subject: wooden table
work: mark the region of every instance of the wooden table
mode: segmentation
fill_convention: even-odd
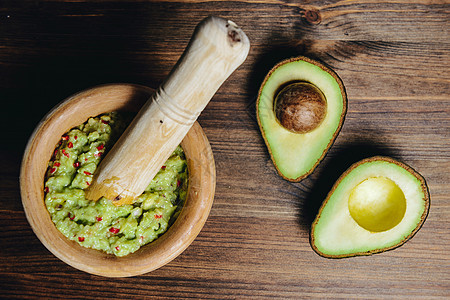
[[[118,298],[224,298],[228,299],[261,298],[406,298],[436,299],[450,297],[450,152],[450,22],[450,3],[424,0],[317,1],[250,0],[246,1],[2,1],[0,8],[0,90],[3,134],[0,161],[0,298],[47,298],[54,297],[86,299]],[[37,239],[26,220],[21,203],[18,180],[21,158],[27,139],[39,120],[62,99],[76,92],[102,83],[127,82],[156,87],[166,77],[186,45],[197,22],[211,14],[230,18],[240,25],[253,43],[248,59],[222,86],[199,119],[212,145],[217,167],[217,186],[214,204],[207,223],[198,237],[188,249],[168,265],[145,275],[120,279],[103,278],[78,271],[53,256]],[[427,179],[431,196],[431,208],[425,224],[413,239],[398,249],[369,257],[332,260],[319,257],[309,246],[309,229],[318,207],[337,178],[350,164],[362,158],[378,154],[391,156],[412,166]],[[255,120],[255,102],[258,89],[267,71],[280,60],[301,54],[320,60],[333,68],[344,81],[348,95],[348,113],[342,131],[327,156],[311,176],[299,183],[289,183],[276,174]]]

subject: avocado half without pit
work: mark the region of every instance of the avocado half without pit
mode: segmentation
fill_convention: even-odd
[[[280,62],[267,75],[260,88],[257,101],[257,118],[259,126],[273,162],[280,176],[287,180],[296,182],[302,180],[310,174],[323,158],[339,133],[344,120],[347,108],[347,98],[343,83],[336,73],[322,64],[306,57],[297,57]]]
[[[373,157],[361,161],[353,165],[338,179],[322,205],[316,218],[312,225],[310,239],[312,248],[320,255],[330,258],[340,258],[378,253],[393,249],[402,245],[407,241],[420,229],[428,214],[429,206],[429,192],[424,178],[410,167],[393,159],[385,157]]]

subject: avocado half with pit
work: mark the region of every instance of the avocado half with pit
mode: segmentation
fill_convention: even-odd
[[[280,176],[287,180],[297,182],[308,176],[315,168],[323,158],[339,133],[343,123],[347,109],[347,99],[344,85],[336,73],[322,64],[306,57],[296,57],[278,63],[267,75],[260,88],[257,101],[257,119],[262,135],[267,146],[272,160]]]
[[[340,258],[378,253],[393,249],[402,245],[407,241],[420,229],[428,214],[430,201],[428,189],[424,178],[410,167],[390,158],[378,156],[363,160],[351,166],[337,181],[323,203],[315,220],[312,225],[310,237],[311,246],[319,255],[330,258]]]

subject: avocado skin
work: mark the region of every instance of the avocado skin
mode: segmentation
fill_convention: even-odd
[[[256,113],[258,125],[272,161],[277,172],[283,179],[293,182],[298,182],[309,176],[323,159],[334,142],[338,135],[343,125],[347,111],[347,94],[342,80],[334,71],[323,64],[307,57],[301,56],[287,59],[280,62],[272,68],[266,76],[259,90],[256,106]],[[259,110],[263,90],[266,84],[270,79],[272,75],[279,67],[292,62],[297,62],[302,61],[313,65],[332,76],[338,85],[340,93],[342,96],[342,110],[340,114],[339,124],[330,138],[327,144],[323,149],[318,157],[314,159],[315,161],[313,165],[309,169],[294,177],[285,175],[277,164],[275,157],[268,138],[263,126]],[[274,101],[277,94],[281,89],[290,83],[295,82],[297,78],[292,78],[291,82],[286,82],[278,88],[274,98],[272,101]],[[311,84],[315,84],[314,82],[310,82]]]
[[[428,215],[430,207],[430,197],[428,187],[424,177],[412,168],[407,165],[389,157],[381,156],[375,156],[373,157],[367,158],[355,163],[341,175],[333,186],[331,190],[322,204],[314,221],[312,224],[310,234],[310,244],[313,250],[322,257],[333,259],[338,259],[359,256],[367,256],[395,249],[401,246],[412,238],[420,229],[423,225]],[[420,219],[415,228],[405,237],[398,243],[384,248],[373,249],[369,250],[337,255],[326,253],[318,249],[316,245],[316,239],[314,235],[315,229],[321,217],[323,211],[331,197],[342,181],[349,174],[358,167],[364,164],[378,161],[382,161],[394,164],[404,169],[416,178],[420,183],[420,189],[423,194],[424,210],[420,217]]]

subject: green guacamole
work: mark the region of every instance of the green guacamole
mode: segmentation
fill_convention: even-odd
[[[188,180],[187,165],[184,153],[179,145],[175,151],[148,186],[144,193],[134,200],[131,205],[116,206],[110,201],[104,198],[95,202],[86,199],[84,190],[88,187],[92,180],[92,176],[105,153],[114,143],[126,127],[127,121],[117,113],[110,113],[93,118],[64,134],[59,142],[49,163],[45,181],[45,203],[53,222],[61,233],[71,240],[75,241],[85,247],[101,250],[117,256],[124,256],[137,250],[142,246],[152,241],[165,232],[175,219],[185,200]]]

